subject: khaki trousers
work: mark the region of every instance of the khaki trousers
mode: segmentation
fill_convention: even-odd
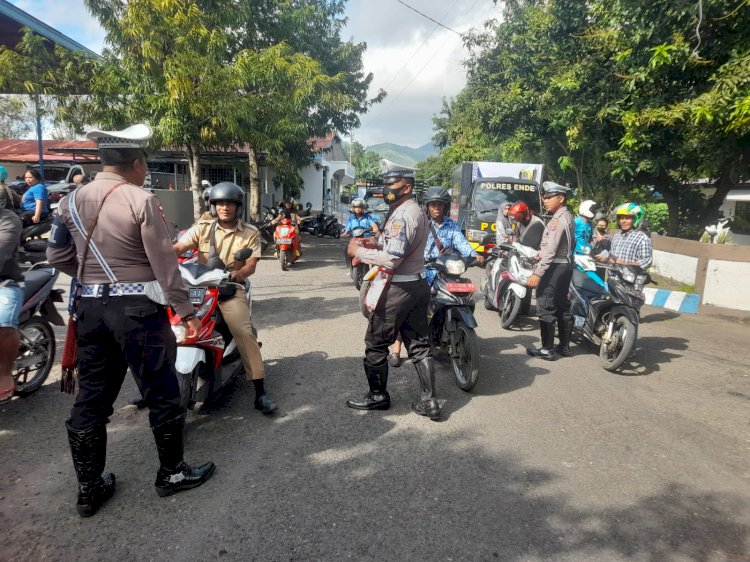
[[[235,296],[219,303],[218,306],[237,346],[245,367],[246,379],[251,380],[263,379],[266,375],[261,354],[256,338],[253,334],[248,309],[247,297],[245,291],[238,288]]]

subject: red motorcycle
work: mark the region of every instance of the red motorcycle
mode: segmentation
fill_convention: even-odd
[[[283,271],[287,271],[288,266],[296,262],[299,256],[299,235],[297,227],[293,225],[291,219],[283,218],[276,227],[274,234],[277,255]]]
[[[239,352],[228,328],[224,323],[217,305],[221,300],[232,297],[239,290],[246,290],[245,286],[230,281],[227,269],[213,269],[198,263],[185,263],[180,265],[181,276],[188,288],[190,301],[195,307],[196,317],[200,320],[201,326],[197,334],[189,334],[180,317],[169,307],[168,314],[177,345],[176,367],[182,406],[202,413],[219,404],[229,396],[244,368]],[[252,250],[245,249],[237,252],[234,260],[243,261],[252,256]]]

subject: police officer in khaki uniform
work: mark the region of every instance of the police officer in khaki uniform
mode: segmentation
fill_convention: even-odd
[[[572,276],[572,253],[575,246],[574,227],[574,219],[566,204],[570,188],[548,181],[543,184],[542,196],[545,209],[553,215],[544,231],[540,249],[537,255],[535,268],[528,281],[528,288],[536,288],[537,309],[540,325],[542,344],[540,348],[527,348],[527,355],[548,360],[556,360],[561,356],[570,357],[569,345],[572,327],[572,318],[568,296],[569,287]],[[559,329],[560,343],[556,348],[554,344],[556,322]]]
[[[186,411],[180,406],[180,392],[175,372],[176,345],[164,304],[169,303],[186,322],[189,332],[194,334],[200,327],[179,273],[166,220],[157,198],[142,188],[148,170],[143,147],[151,136],[151,128],[140,123],[119,132],[92,131],[86,137],[97,142],[103,169],[92,182],[77,189],[61,201],[49,241],[47,256],[49,263],[79,280],[77,294],[79,391],[66,426],[74,465],[79,484],[77,510],[82,517],[93,515],[115,491],[115,476],[103,473],[106,460],[107,424],[127,370],[131,370],[147,407],[160,462],[155,484],[158,495],[165,496],[201,485],[214,473],[213,462],[193,467],[183,461],[183,431]]]
[[[416,368],[421,388],[421,400],[411,405],[414,412],[434,420],[440,417],[440,407],[436,397],[434,365],[430,347],[427,313],[430,296],[430,289],[424,274],[424,249],[430,230],[427,216],[412,197],[414,179],[412,170],[391,170],[384,174],[384,199],[391,206],[378,243],[373,238],[351,239],[346,254],[393,273],[391,281],[381,295],[370,317],[365,338],[364,370],[369,384],[369,391],[364,397],[348,399],[347,404],[350,408],[366,410],[387,410],[390,406],[390,397],[387,391],[388,365],[387,361],[388,349],[399,333]]]
[[[173,247],[178,256],[188,250],[198,248],[198,262],[216,268],[229,267],[231,280],[241,284],[255,272],[261,253],[260,233],[256,227],[241,220],[245,192],[233,182],[221,182],[212,187],[209,195],[211,219],[200,218],[180,239]],[[265,372],[260,349],[253,331],[248,307],[247,294],[243,291],[236,291],[233,297],[221,300],[218,306],[241,355],[245,369],[246,379],[252,380],[256,394],[255,408],[269,415],[278,408],[267,394],[264,386]],[[241,249],[252,249],[252,257],[244,262],[234,262],[234,255]],[[215,256],[211,255],[211,239],[213,235]]]

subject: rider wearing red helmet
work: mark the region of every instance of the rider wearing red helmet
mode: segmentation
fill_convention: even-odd
[[[513,237],[516,241],[520,238],[532,222],[539,222],[543,224],[542,219],[535,215],[525,202],[515,202],[508,210],[508,218],[510,219],[511,225],[514,231]]]

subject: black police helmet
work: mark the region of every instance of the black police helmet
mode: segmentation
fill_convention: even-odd
[[[447,214],[450,210],[452,198],[450,193],[446,188],[440,187],[430,187],[423,197],[423,202],[426,207],[430,203],[434,203],[436,202],[443,203],[444,207],[444,213]]]

